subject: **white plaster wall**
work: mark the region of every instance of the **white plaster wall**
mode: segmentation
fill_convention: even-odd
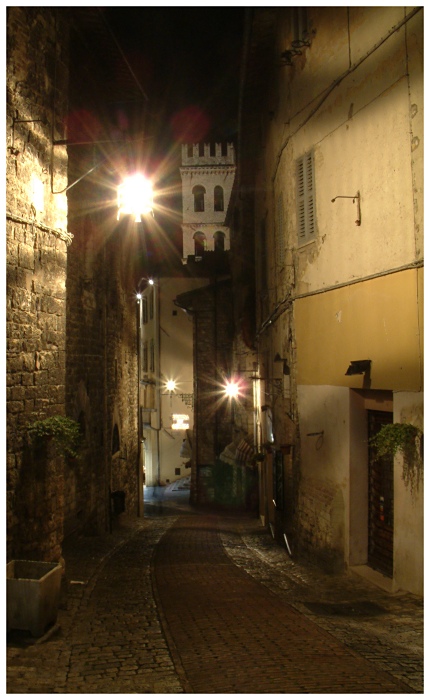
[[[286,248],[297,248],[295,186],[295,160],[311,149],[315,150],[315,182],[317,237],[315,241],[296,250],[296,293],[301,294],[411,263],[422,254],[423,220],[422,156],[423,106],[422,71],[422,16],[418,14],[385,41],[381,41],[412,8],[394,7],[353,8],[312,8],[309,12],[316,31],[310,48],[305,50],[303,57],[295,60],[295,69],[285,69],[279,73],[280,85],[275,119],[271,122],[264,154],[268,176],[275,180],[275,190],[284,190],[284,209],[290,213],[286,220]],[[340,195],[352,196],[360,192],[362,226],[356,226],[357,206],[349,199],[330,200]],[[275,224],[268,221],[268,231]],[[347,74],[355,63],[357,68]],[[289,123],[289,135],[284,125]]]
[[[159,283],[160,337],[160,408],[161,417],[159,446],[160,450],[160,480],[162,484],[190,474],[183,467],[183,460],[180,456],[180,448],[186,435],[184,430],[171,430],[173,413],[189,415],[191,432],[193,428],[193,410],[179,394],[192,394],[194,389],[193,366],[193,321],[183,310],[174,304],[174,300],[178,295],[207,284],[207,279],[169,278],[160,278]],[[177,383],[175,391],[171,396],[164,385],[169,380],[173,380]],[[175,468],[181,468],[181,475],[175,475]]]

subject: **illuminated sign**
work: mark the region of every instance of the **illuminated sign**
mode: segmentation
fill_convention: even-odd
[[[184,414],[173,414],[172,419],[172,429],[177,430],[184,430],[189,429],[189,416]]]

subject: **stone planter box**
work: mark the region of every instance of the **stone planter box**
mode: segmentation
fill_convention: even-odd
[[[56,622],[60,596],[62,567],[59,563],[18,560],[7,563],[7,630],[28,630],[35,638],[43,635],[47,628]]]

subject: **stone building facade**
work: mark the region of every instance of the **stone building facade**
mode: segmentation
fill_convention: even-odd
[[[53,152],[52,138],[63,138],[63,124],[67,109],[68,53],[66,17],[58,18],[49,8],[25,8],[13,7],[8,9],[7,133],[6,166],[7,191],[6,195],[7,343],[7,495],[8,557],[59,558],[63,533],[64,480],[61,459],[52,454],[46,461],[36,460],[27,446],[26,433],[27,425],[44,416],[65,413],[66,293],[67,256],[72,237],[68,232],[66,194],[53,195],[53,191],[64,189],[67,183],[67,153],[63,146]]]
[[[9,7],[7,31],[7,198],[7,487],[8,557],[59,561],[64,537],[77,528],[88,534],[110,530],[113,518],[123,509],[136,514],[140,509],[137,431],[137,322],[135,289],[142,272],[142,241],[135,224],[116,220],[116,185],[129,164],[109,142],[117,128],[102,118],[106,93],[98,89],[103,83],[98,71],[112,59],[112,43],[104,34],[96,9]],[[78,460],[68,461],[50,444],[43,455],[28,446],[27,428],[34,421],[54,416],[68,416],[80,424],[84,437]],[[121,75],[120,84],[108,86],[112,98],[131,87]],[[81,80],[83,65],[93,80]],[[107,51],[103,66],[100,61],[101,50]],[[87,51],[97,41],[98,51]],[[91,43],[82,38],[89,34]]]

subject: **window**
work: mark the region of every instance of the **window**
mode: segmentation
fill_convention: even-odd
[[[142,371],[145,373],[149,372],[148,371],[148,344],[146,340],[143,346],[143,352],[142,367]]]
[[[155,350],[154,341],[155,340],[151,339],[150,344],[150,356],[149,361],[150,359],[149,371],[153,372],[155,368]]]
[[[145,324],[148,322],[148,301],[146,297],[141,298],[142,310],[142,323]]]
[[[149,293],[149,318],[152,320],[154,316],[154,291],[152,286]]]
[[[296,180],[297,192],[296,190],[298,244],[300,245],[315,239],[316,235],[315,196],[314,171],[314,155],[312,151],[296,161]]]
[[[189,158],[193,157],[193,146],[192,144],[188,144],[187,147],[187,157]]]
[[[276,209],[276,219],[275,242],[276,260],[276,264],[278,268],[282,268],[284,264],[285,251],[284,234],[284,222],[283,199],[281,194],[278,197]]]
[[[195,250],[195,255],[199,257],[201,257],[206,249],[206,236],[201,232],[197,232],[194,234]]]
[[[192,192],[194,196],[194,212],[204,212],[205,210],[204,202],[205,188],[198,185],[193,188]]]
[[[225,247],[225,234],[221,231],[217,231],[214,235],[214,250],[219,251],[224,251]]]
[[[216,186],[214,189],[214,211],[216,211],[220,212],[224,211],[224,195],[223,188],[220,186]]]
[[[115,424],[113,429],[112,436],[112,455],[116,454],[120,449],[120,443],[119,430],[117,424]]]

